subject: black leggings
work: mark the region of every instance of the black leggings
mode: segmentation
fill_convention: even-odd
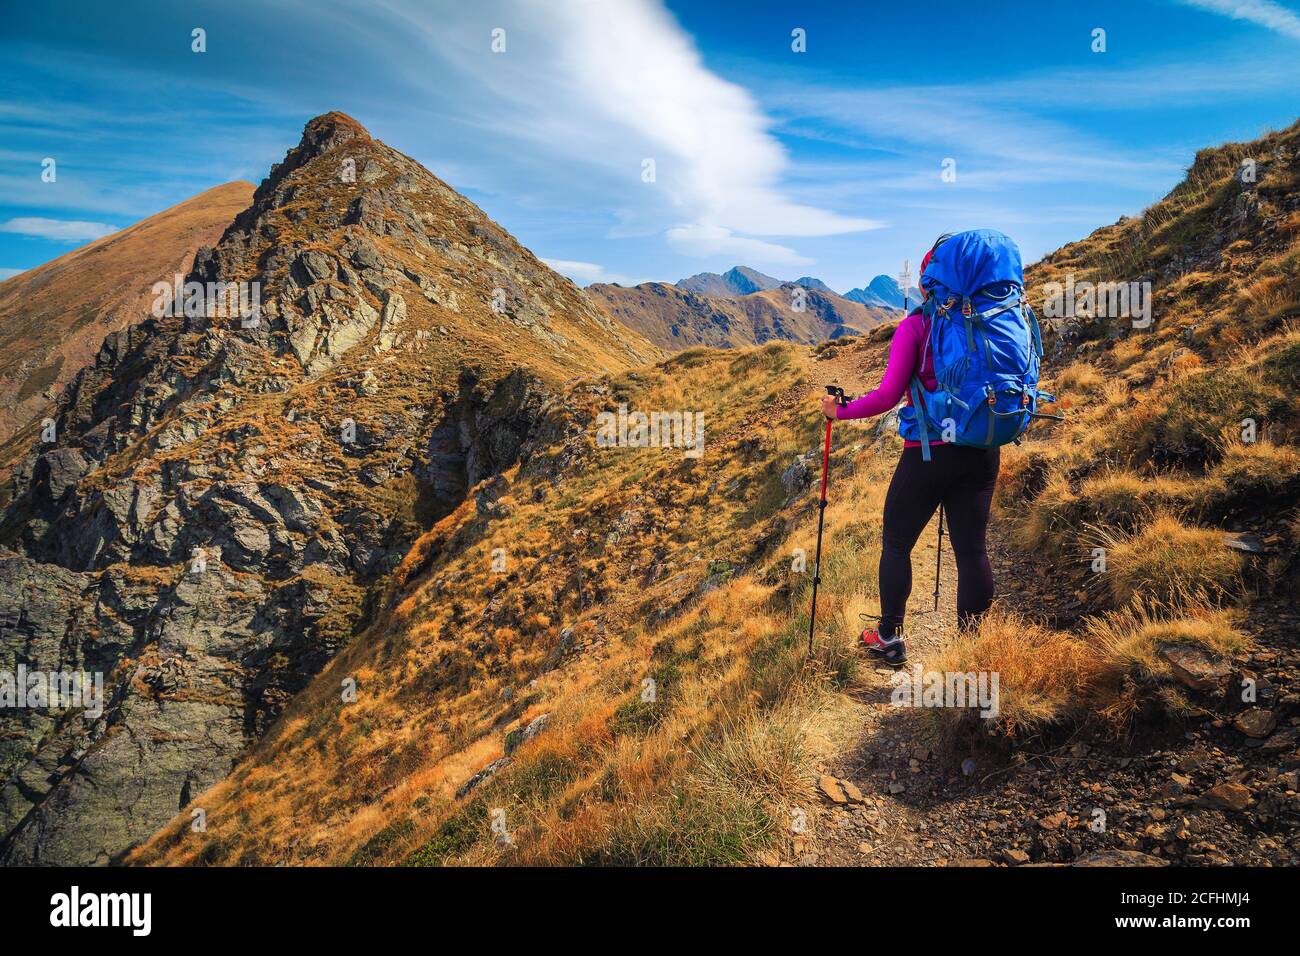
[[[882,637],[890,637],[901,629],[912,584],[911,553],[918,538],[942,502],[958,572],[957,605],[959,627],[970,627],[990,605],[994,595],[994,582],[986,544],[986,530],[1000,459],[999,448],[985,449],[949,444],[931,445],[932,461],[923,461],[920,447],[905,447],[890,484],[884,507],[879,583]]]

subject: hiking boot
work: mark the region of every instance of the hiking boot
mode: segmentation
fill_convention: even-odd
[[[859,639],[859,646],[865,650],[869,657],[893,667],[902,666],[907,660],[903,634],[899,633],[888,638],[882,638],[877,628],[869,628],[862,632]]]

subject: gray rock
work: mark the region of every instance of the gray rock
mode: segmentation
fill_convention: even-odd
[[[812,479],[811,463],[816,460],[816,455],[811,453],[797,456],[788,467],[782,472],[781,480],[787,494],[787,499],[792,498],[806,489]]]
[[[1225,546],[1231,549],[1254,555],[1266,554],[1268,549],[1257,535],[1250,533],[1233,533],[1225,532],[1223,536]]]
[[[323,252],[318,250],[309,250],[300,254],[293,264],[292,271],[295,278],[304,286],[309,286],[314,283],[335,277],[337,269],[334,258]]]
[[[80,479],[91,470],[91,465],[77,448],[57,448],[39,456],[36,461],[35,478],[38,483],[43,483],[51,501],[59,502]]]
[[[549,723],[550,714],[546,713],[535,718],[524,727],[513,731],[506,736],[504,743],[505,755],[510,756],[524,743],[532,739],[545,730]]]
[[[489,779],[512,762],[510,757],[504,756],[489,764],[482,770],[475,774],[458,789],[455,796],[457,800],[462,799],[484,782]]]
[[[378,344],[380,351],[387,351],[393,347],[400,332],[400,328],[407,318],[407,305],[403,296],[393,290],[385,296],[380,323],[379,340]]]
[[[510,486],[508,480],[502,475],[497,475],[480,485],[475,495],[476,512],[481,516],[496,517],[501,516],[499,500],[508,494]]]

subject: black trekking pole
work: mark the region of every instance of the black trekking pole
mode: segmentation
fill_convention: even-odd
[[[808,654],[812,655],[816,603],[818,588],[820,581],[820,559],[825,511],[827,504],[827,487],[832,424],[833,420],[828,418],[826,422],[818,524],[816,549],[808,641]],[[826,385],[827,393],[835,398],[837,405],[846,405],[848,401],[843,389],[836,385]]]
[[[941,558],[943,531],[944,511],[941,503],[939,509],[938,538],[936,552],[935,588],[933,594],[935,603],[933,609],[937,612],[939,608]]]

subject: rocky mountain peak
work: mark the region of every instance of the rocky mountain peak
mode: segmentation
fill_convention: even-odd
[[[331,111],[313,118],[305,125],[302,139],[294,151],[312,150],[318,155],[344,142],[358,138],[371,139],[370,134],[357,120],[339,111]]]
[[[278,195],[279,187],[292,173],[347,143],[357,145],[374,143],[369,134],[356,120],[340,112],[330,112],[316,117],[307,123],[298,145],[288,151],[283,161],[273,165],[268,175],[262,182],[254,198],[253,207],[265,206],[268,198]]]
[[[0,721],[0,862],[109,863],[228,771],[237,755],[265,732],[286,704],[357,630],[412,541],[475,490],[527,456],[530,438],[555,387],[574,376],[637,365],[659,354],[647,341],[617,325],[479,209],[409,157],[374,139],[351,117],[329,112],[313,120],[214,246],[199,248],[187,278],[206,289],[196,308],[181,302],[104,339],[94,362],[59,395],[52,434],[16,451],[12,493],[0,509],[0,606],[13,610],[0,624],[0,655],[47,669],[78,667],[104,675],[108,700],[100,716],[61,720],[34,711]],[[206,296],[213,284],[237,289],[241,309],[234,315]]]

